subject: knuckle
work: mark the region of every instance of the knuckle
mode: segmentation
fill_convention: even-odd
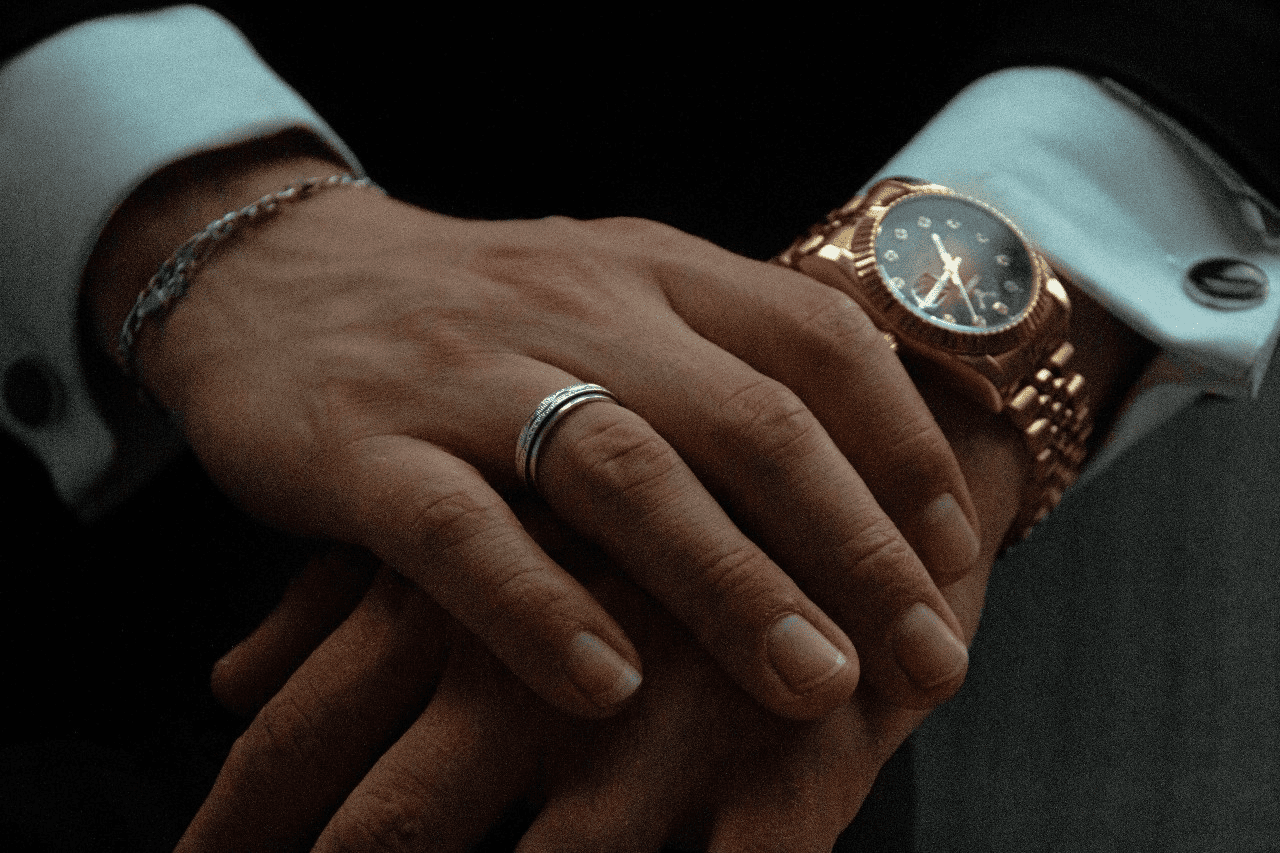
[[[660,241],[664,242],[678,240],[686,235],[678,229],[654,220],[631,216],[618,216],[595,220],[591,225],[608,233],[638,238],[647,241]]]
[[[838,565],[846,567],[844,575],[846,585],[854,585],[857,594],[852,600],[872,598],[887,600],[914,597],[921,579],[928,581],[922,567],[917,573],[909,568],[918,563],[913,550],[890,521],[885,520],[867,526],[847,536],[833,551]]]
[[[576,441],[571,451],[574,468],[596,493],[606,497],[644,501],[646,496],[655,496],[677,471],[681,463],[674,450],[661,437],[638,418],[618,408],[612,417],[604,418]]]
[[[319,721],[324,715],[322,704],[318,699],[303,699],[288,693],[280,693],[267,704],[254,722],[236,742],[235,748],[240,754],[270,767],[289,766],[302,769],[310,766],[327,746]]]
[[[582,220],[563,214],[550,214],[536,221],[548,228],[569,233],[580,233],[586,223]]]
[[[819,423],[800,398],[776,381],[761,376],[754,381],[738,389],[718,407],[725,420],[721,429],[732,435],[734,441],[746,443],[759,458],[778,462],[810,451],[821,429]]]
[[[399,767],[387,772],[387,777],[363,793],[352,809],[346,811],[345,820],[334,823],[333,838],[337,850],[367,853],[406,853],[427,848],[430,833],[429,822],[420,804],[437,802],[440,793],[419,776]]]
[[[575,624],[572,614],[575,606],[569,593],[548,582],[546,575],[538,565],[523,564],[507,571],[492,592],[488,617],[484,619],[479,627],[484,635],[499,629],[508,634],[514,626],[527,626],[537,634],[543,635],[549,627]]]
[[[845,555],[851,564],[871,568],[886,566],[897,566],[913,555],[910,547],[898,533],[895,527],[887,519],[882,522],[873,523],[851,535],[837,548],[837,552]]]
[[[915,418],[909,416],[893,420],[896,427],[883,436],[880,454],[890,468],[897,470],[909,470],[915,472],[914,482],[924,485],[924,481],[917,478],[924,476],[931,479],[946,477],[955,465],[953,452],[940,428],[924,413],[925,417]]]
[[[821,352],[837,357],[846,362],[851,356],[862,357],[868,349],[873,354],[888,357],[890,352],[881,338],[881,334],[864,311],[850,296],[832,288],[824,287],[813,292],[807,311],[798,320],[797,327],[810,346]]]
[[[406,307],[403,317],[396,320],[391,328],[405,344],[394,360],[388,358],[380,367],[380,373],[374,375],[373,368],[366,368],[379,385],[381,393],[393,392],[402,399],[420,401],[425,406],[427,397],[420,383],[413,380],[425,370],[433,371],[437,375],[462,375],[488,354],[488,343],[475,333],[475,329],[462,322],[455,316],[442,316],[439,304]],[[335,384],[333,396],[340,407],[348,410],[367,405],[369,381],[358,384],[342,381]]]
[[[494,501],[464,488],[450,488],[438,491],[430,490],[414,495],[407,510],[406,534],[415,545],[426,544],[433,548],[445,551],[455,551],[475,544],[478,540],[491,541],[501,528],[500,515]]]
[[[503,224],[500,235],[473,249],[466,259],[466,270],[483,280],[504,287],[509,303],[503,319],[536,315],[546,320],[571,319],[582,326],[580,333],[598,326],[610,328],[609,321],[616,320],[616,303],[621,298],[619,274],[598,234],[592,231],[588,224],[560,215],[537,220]],[[513,312],[511,305],[520,306],[521,312]]]
[[[644,259],[656,271],[661,270],[660,278],[684,282],[689,272],[686,264],[690,259],[704,254],[707,246],[703,241],[673,226],[649,219],[622,216],[592,221],[589,225],[615,249],[630,257]]]
[[[755,605],[775,598],[774,577],[767,557],[752,544],[744,543],[717,555],[711,560],[699,567],[699,576],[704,579],[708,593],[714,599],[712,604],[720,607],[731,606],[737,609],[750,609]]]
[[[465,492],[452,492],[424,502],[414,514],[410,539],[411,547],[433,553],[432,564],[439,566],[471,567],[473,579],[457,590],[452,582],[437,592],[467,615],[464,619],[472,630],[484,636],[510,633],[513,626],[545,626],[551,622],[566,620],[568,594],[549,581],[543,564],[524,540],[518,522],[504,513],[505,505],[498,506]],[[457,599],[457,595],[467,595],[469,604]]]

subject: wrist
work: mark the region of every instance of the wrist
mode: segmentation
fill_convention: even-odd
[[[341,172],[346,166],[311,135],[296,131],[196,155],[166,167],[139,186],[114,213],[96,245],[85,272],[81,295],[92,323],[94,341],[114,360],[123,323],[137,298],[159,268],[178,247],[215,220],[297,180]],[[156,349],[158,336],[143,328],[136,346],[138,375],[146,384],[147,364]]]
[[[1156,345],[1136,333],[1083,291],[1068,282],[1064,281],[1072,307],[1069,341],[1076,347],[1071,366],[1085,378],[1089,402],[1095,414],[1095,425],[1089,448],[1091,457],[1109,433],[1122,405],[1144,370],[1159,351]]]
[[[983,410],[973,400],[940,379],[930,364],[912,358],[909,352],[903,356],[921,392],[950,443],[965,474],[981,524],[982,553],[987,560],[994,559],[1021,506],[1034,497],[1031,458],[1023,436],[1007,417]],[[1069,366],[1085,378],[1085,397],[1096,418],[1090,449],[1091,453],[1105,436],[1123,402],[1157,347],[1131,330],[1078,288],[1064,282],[1072,305],[1069,339],[1076,351]]]

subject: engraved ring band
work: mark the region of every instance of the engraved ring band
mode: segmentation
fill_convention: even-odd
[[[588,383],[575,383],[549,395],[540,402],[526,423],[517,441],[516,456],[517,475],[525,486],[537,492],[537,459],[545,438],[556,424],[571,410],[583,404],[594,401],[608,401],[618,404],[618,400],[610,391],[599,385]]]

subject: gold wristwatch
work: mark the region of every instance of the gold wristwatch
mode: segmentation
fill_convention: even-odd
[[[989,205],[938,185],[905,178],[888,178],[832,213],[775,259],[854,297],[895,348],[900,345],[942,367],[962,391],[992,412],[1004,412],[1021,433],[1033,457],[1033,486],[1001,549],[1019,541],[1054,508],[1083,465],[1092,418],[1083,395],[1085,380],[1067,368],[1074,351],[1068,340],[1070,301],[1056,273],[1009,219]]]

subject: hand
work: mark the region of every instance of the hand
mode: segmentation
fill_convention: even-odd
[[[767,708],[793,718],[813,718],[847,701],[862,671],[904,702],[929,707],[958,687],[966,665],[959,624],[929,575],[952,580],[971,566],[976,550],[971,503],[954,457],[895,356],[852,300],[795,272],[744,259],[661,225],[635,220],[474,223],[442,217],[363,190],[330,190],[241,231],[209,259],[159,335],[149,326],[139,342],[139,367],[149,389],[182,417],[188,439],[215,481],[254,514],[302,532],[363,546],[423,588],[542,697],[577,715],[611,713],[639,682],[640,658],[617,623],[526,534],[507,507],[517,434],[540,399],[575,380],[599,382],[627,406],[585,405],[561,423],[541,457],[538,482],[549,506],[678,617],[731,676]],[[109,228],[88,274],[91,298],[111,282],[143,282],[167,252],[215,215],[301,176],[334,171],[332,164],[292,157],[249,170],[237,162],[222,179],[169,177],[125,206]],[[111,330],[118,303],[100,297],[96,313]]]
[[[610,720],[584,724],[557,713],[530,695],[464,632],[450,630],[448,642],[430,624],[431,602],[385,571],[361,604],[261,712],[237,745],[208,801],[179,846],[180,853],[309,849],[332,851],[465,850],[521,794],[539,799],[543,806],[520,851],[656,851],[664,840],[696,841],[712,852],[762,848],[787,853],[827,850],[851,820],[884,762],[927,713],[898,706],[866,683],[857,689],[850,704],[816,723],[785,723],[763,712],[727,679],[654,604],[610,574],[589,571],[590,553],[553,540],[545,520],[524,516],[548,551],[576,571],[636,638],[649,663],[649,678],[632,705]],[[968,416],[958,408],[943,421],[963,448],[986,530],[980,569],[944,591],[972,639],[992,558],[1017,508],[1025,453],[1000,423]],[[215,674],[215,690],[229,704],[251,711],[284,680],[284,662],[301,659],[310,625],[328,625],[341,605],[319,603],[308,589],[332,589],[340,563],[328,562],[309,570],[327,574],[319,583],[304,576],[269,621],[222,662]],[[362,586],[368,575],[356,575],[348,586]]]

